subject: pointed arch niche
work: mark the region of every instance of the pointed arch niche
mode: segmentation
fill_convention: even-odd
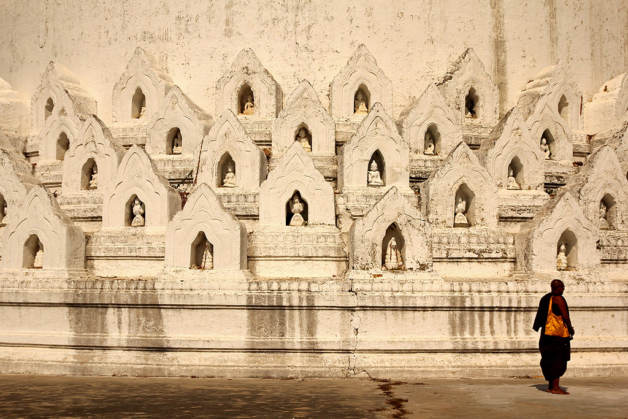
[[[558,114],[567,122],[567,124],[571,126],[570,121],[570,116],[569,111],[570,113],[569,105],[568,101],[565,95],[563,94],[559,100],[557,107]]]
[[[511,169],[516,182],[520,189],[523,189],[526,184],[525,179],[525,170],[523,165],[521,161],[517,155],[511,161],[508,167],[508,172],[506,175],[508,178]],[[506,188],[509,188],[508,184]]]
[[[566,248],[567,266],[567,270],[577,270],[578,264],[578,241],[576,236],[571,230],[567,229],[561,235],[556,245],[556,255],[558,255],[560,247],[564,244]]]
[[[304,149],[309,152],[310,152],[314,149],[313,146],[313,137],[311,132],[309,128],[305,122],[302,122],[297,128],[294,135],[294,140],[300,142],[301,134],[301,130],[304,130],[304,136],[307,140],[307,142],[309,146],[309,151],[304,145]]]
[[[464,99],[465,119],[480,119],[480,98],[475,88],[476,87],[470,87]]]
[[[87,160],[81,170],[81,190],[90,190],[97,189],[97,184],[94,184],[93,179],[94,175],[98,175],[98,167],[97,163],[93,157],[88,159]]]
[[[613,230],[618,229],[620,216],[619,216],[617,203],[614,197],[610,194],[606,193],[599,203],[604,205],[606,213],[605,212],[604,218],[606,222],[605,226],[600,225],[599,227],[600,229]],[[600,212],[600,224],[602,224],[602,215]]]
[[[44,111],[44,121],[46,121],[52,114],[55,106],[54,102],[52,98],[48,98],[48,99],[45,104]]]
[[[179,127],[174,127],[169,130],[166,139],[166,155],[177,155],[181,154],[181,149],[176,153],[175,147],[177,147],[175,143],[175,139],[179,136],[181,138],[180,143],[178,147],[183,148],[183,143],[185,139]]]
[[[438,127],[435,123],[431,123],[426,130],[424,135],[423,142],[423,149],[425,155],[440,155],[442,150],[441,137]],[[430,141],[430,137],[433,142],[433,149],[431,153],[429,153]]]
[[[238,95],[238,115],[255,115],[256,100],[255,95],[250,85],[246,82],[239,88]]]
[[[477,224],[477,218],[475,200],[475,195],[466,183],[462,183],[458,188],[454,196],[454,215],[456,210],[459,199],[462,199],[465,203],[465,210],[464,214],[467,220],[467,226],[461,225],[456,225],[455,214],[454,217],[454,226],[459,227],[471,227]]]
[[[44,246],[39,238],[36,234],[33,234],[25,241],[23,251],[23,260],[22,267],[25,269],[43,269],[45,264],[44,259]],[[43,253],[39,256],[37,255],[39,252]]]
[[[383,185],[370,185],[371,186],[384,186],[387,184],[386,179],[386,163],[382,154],[380,150],[378,149],[373,152],[370,158],[367,167],[367,174],[366,172],[367,180],[367,185],[369,185],[369,181],[368,177],[371,166],[374,161],[377,165],[378,169]]]
[[[190,269],[196,269],[209,270],[213,269],[214,246],[208,239],[203,231],[199,231],[199,233],[191,244],[190,259]]]
[[[238,186],[239,182],[237,181],[238,177],[238,168],[233,158],[227,150],[222,156],[219,161],[217,166],[216,187],[224,187],[222,186],[231,187],[225,184],[225,178],[228,172],[228,169],[231,165],[233,168],[233,172],[236,180],[235,182],[235,186]]]
[[[136,194],[132,194],[126,202],[124,209],[124,224],[127,228],[133,226],[133,222],[136,216],[133,211],[134,211],[135,200],[138,199],[140,204],[143,211],[143,213],[138,215],[143,218],[143,224],[139,225],[135,225],[134,227],[142,227],[147,225],[146,221],[148,217],[146,205],[144,201]]]
[[[67,133],[63,130],[59,135],[56,145],[56,159],[62,161],[64,160],[65,154],[68,151],[70,143]]]
[[[131,99],[131,119],[139,119],[145,116],[146,108],[147,104],[145,95],[140,87],[137,87]]]
[[[542,144],[544,138],[549,148],[550,152],[549,160],[554,160],[555,154],[556,143],[554,135],[551,132],[549,128],[548,128],[543,131],[539,144]]]
[[[297,214],[292,212],[292,204],[296,196],[298,198],[302,206],[302,210],[299,214],[303,219],[303,225],[307,225],[308,219],[308,212],[309,206],[306,199],[304,199],[300,192],[296,189],[288,201],[287,201],[285,206],[286,210],[285,212],[286,216],[286,226],[293,226],[293,219],[298,216]]]
[[[382,244],[381,260],[382,266],[389,270],[394,269],[400,269],[405,266],[406,256],[405,241],[402,233],[400,227],[395,223],[393,223],[386,229]],[[388,266],[386,258],[389,244],[394,237],[396,244],[401,256],[401,261],[398,261],[398,266],[394,267]]]
[[[370,91],[366,85],[362,82],[357,89],[354,95],[354,114],[367,114],[371,107],[371,95]]]

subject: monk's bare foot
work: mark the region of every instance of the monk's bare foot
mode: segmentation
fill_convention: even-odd
[[[559,388],[557,389],[552,389],[550,392],[553,394],[569,395],[570,393],[563,390]]]

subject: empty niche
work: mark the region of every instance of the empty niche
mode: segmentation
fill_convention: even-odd
[[[385,163],[383,156],[379,150],[376,150],[371,157],[368,164],[367,171],[367,185],[372,186],[381,186],[385,185],[386,174],[386,170]]]
[[[236,176],[236,165],[233,159],[229,153],[225,152],[219,161],[217,169],[218,171],[216,179],[217,179],[217,187],[237,187]]]
[[[577,239],[574,233],[569,230],[565,230],[562,234],[557,244],[556,250],[557,254],[557,270],[576,270],[577,264]]]
[[[295,191],[290,199],[286,202],[286,226],[303,226],[307,224],[308,216],[308,205],[306,201],[300,195],[299,191]]]
[[[540,146],[545,155],[546,160],[553,158],[553,150],[555,141],[554,137],[549,129],[545,129],[541,137],[540,142]]]
[[[97,189],[98,185],[98,167],[96,162],[93,158],[89,158],[85,163],[82,168],[81,173],[81,190],[93,190]]]
[[[615,199],[609,194],[605,194],[600,202],[599,215],[599,228],[602,230],[609,230],[616,229],[617,221],[617,208]]]
[[[45,106],[44,112],[45,118],[46,121],[50,115],[51,116],[54,109],[54,102],[52,98],[49,98],[46,103]]]
[[[200,231],[191,245],[190,269],[196,269],[209,270],[213,269],[214,246],[209,241],[203,231]]]
[[[520,160],[516,155],[510,163],[508,167],[507,180],[507,189],[514,190],[523,189],[524,185],[524,174],[523,165]]]
[[[475,209],[475,195],[466,184],[462,184],[455,193],[454,210],[454,227],[470,227],[476,224]]]
[[[404,269],[405,265],[405,241],[397,224],[393,223],[387,228],[382,244],[382,267],[388,270]]]
[[[0,224],[4,223],[4,218],[6,217],[7,213],[7,203],[3,195],[0,192]]]
[[[180,155],[182,152],[182,140],[183,142],[182,134],[179,128],[175,127],[170,130],[167,135],[166,142],[166,154],[171,155]]]
[[[297,129],[295,135],[295,141],[298,141],[303,147],[305,151],[310,152],[312,151],[312,145],[313,147],[312,139],[312,135],[306,124],[302,123]]]
[[[56,146],[56,159],[59,160],[64,160],[64,157],[66,152],[69,148],[69,140],[67,135],[65,132],[61,132],[57,141]]]
[[[371,95],[369,89],[363,84],[361,84],[356,91],[354,95],[354,114],[358,115],[363,114],[367,114],[370,108],[370,103]]]
[[[436,124],[430,124],[425,132],[424,137],[424,155],[439,155],[441,148],[440,133]]]
[[[131,115],[131,119],[138,119],[143,118],[146,110],[146,98],[142,90],[138,87],[135,92],[132,98]]]
[[[42,269],[44,266],[44,247],[37,235],[33,234],[28,238],[24,244],[23,255],[23,268],[30,269]]]
[[[239,114],[244,115],[255,115],[255,97],[253,91],[249,85],[250,84],[244,83],[240,89],[238,96],[238,108]]]
[[[146,212],[145,204],[141,201],[137,195],[132,195],[127,202],[125,206],[125,226],[137,227],[141,227],[145,226],[145,222]]]
[[[565,95],[562,95],[559,101],[558,106],[558,112],[561,116],[567,123],[569,125],[570,125],[569,116],[569,104]]]
[[[479,97],[476,92],[475,88],[471,87],[465,98],[465,117],[468,118],[474,118],[472,119],[478,118],[479,104]]]

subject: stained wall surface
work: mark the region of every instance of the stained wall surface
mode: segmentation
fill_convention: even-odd
[[[365,43],[394,85],[394,118],[447,70],[447,65],[468,47],[473,48],[501,90],[500,110],[502,114],[516,104],[516,95],[533,75],[560,59],[564,60],[587,102],[605,81],[625,71],[628,66],[628,3],[624,0],[488,0],[394,1],[334,0],[271,2],[260,0],[123,0],[106,2],[95,0],[45,2],[38,0],[4,0],[0,6],[0,76],[12,85],[25,99],[29,99],[39,82],[40,75],[50,60],[62,63],[79,77],[98,102],[98,115],[107,124],[111,123],[111,91],[137,46],[155,54],[166,71],[191,99],[211,114],[216,115],[215,84],[242,48],[251,47],[288,95],[302,79],[310,79],[324,106],[328,107],[329,84],[359,44]]]

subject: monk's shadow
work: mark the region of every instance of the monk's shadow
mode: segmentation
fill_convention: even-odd
[[[543,392],[547,392],[548,386],[548,384],[546,383],[544,384],[539,384],[531,385],[530,387],[536,388],[538,390]],[[568,387],[563,386],[559,386],[564,390],[567,391]]]

